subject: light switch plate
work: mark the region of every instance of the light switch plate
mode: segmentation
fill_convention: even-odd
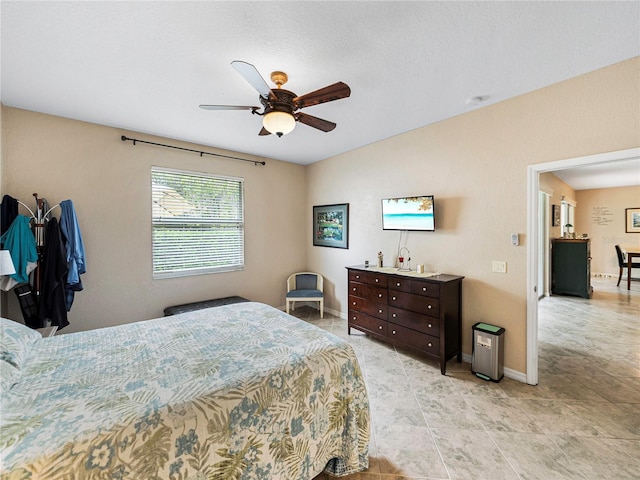
[[[492,264],[492,272],[499,273],[506,273],[507,269],[507,266],[506,261],[493,261]]]

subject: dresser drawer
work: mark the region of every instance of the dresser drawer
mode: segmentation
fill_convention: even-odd
[[[385,320],[387,320],[387,314],[388,308],[386,304],[376,303],[371,302],[361,298],[349,295],[349,310],[354,310],[363,313]]]
[[[439,298],[440,296],[440,286],[434,283],[412,281],[411,288],[411,293],[419,295],[430,296],[428,297]]]
[[[438,317],[439,315],[439,300],[435,298],[412,294],[393,290],[389,290],[389,297],[388,302],[389,306],[408,310],[426,315]]]
[[[397,290],[398,291],[411,292],[411,286],[412,282],[410,279],[403,277],[390,277],[388,284],[389,289]]]
[[[349,281],[351,282],[366,283],[364,284],[375,285],[387,288],[387,276],[373,272],[365,272],[358,270],[354,271],[350,270],[349,273]]]
[[[377,286],[354,282],[349,282],[349,294],[358,297],[375,302],[387,304],[387,288],[385,287]]]
[[[393,307],[389,307],[388,320],[391,323],[415,330],[424,333],[428,334],[434,337],[439,337],[440,333],[440,318],[427,316]]]
[[[349,320],[348,322],[350,327],[360,328],[380,335],[387,336],[387,322],[385,321],[356,311],[350,310],[349,313]]]
[[[439,338],[422,333],[400,326],[389,323],[387,335],[393,342],[397,342],[415,348],[432,355],[439,355]]]

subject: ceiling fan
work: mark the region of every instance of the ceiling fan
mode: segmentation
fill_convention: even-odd
[[[258,91],[261,106],[215,105],[200,105],[200,108],[207,110],[250,110],[252,114],[263,116],[263,126],[258,135],[264,136],[272,133],[280,137],[293,131],[297,121],[325,132],[331,131],[336,127],[336,123],[303,113],[298,111],[306,107],[350,97],[351,90],[347,84],[339,82],[300,96],[290,91],[280,88],[289,80],[285,72],[277,71],[271,73],[271,79],[277,88],[271,89],[255,67],[247,62],[239,61],[234,61],[230,64],[246,81]]]

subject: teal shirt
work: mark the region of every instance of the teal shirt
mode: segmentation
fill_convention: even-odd
[[[9,276],[19,283],[29,283],[29,278],[27,271],[27,264],[37,262],[38,258],[35,239],[30,227],[30,218],[23,215],[18,215],[12,223],[9,228],[0,238],[3,248],[10,252],[16,272]]]

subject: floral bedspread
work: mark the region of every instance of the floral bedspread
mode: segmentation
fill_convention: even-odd
[[[0,477],[4,479],[129,479],[133,480],[238,479],[310,479],[324,471],[338,476],[363,470],[368,466],[369,406],[362,374],[353,350],[347,342],[269,306],[257,303],[241,303],[104,329],[57,336],[36,341],[29,353],[19,381],[7,392],[2,392],[0,416]]]

